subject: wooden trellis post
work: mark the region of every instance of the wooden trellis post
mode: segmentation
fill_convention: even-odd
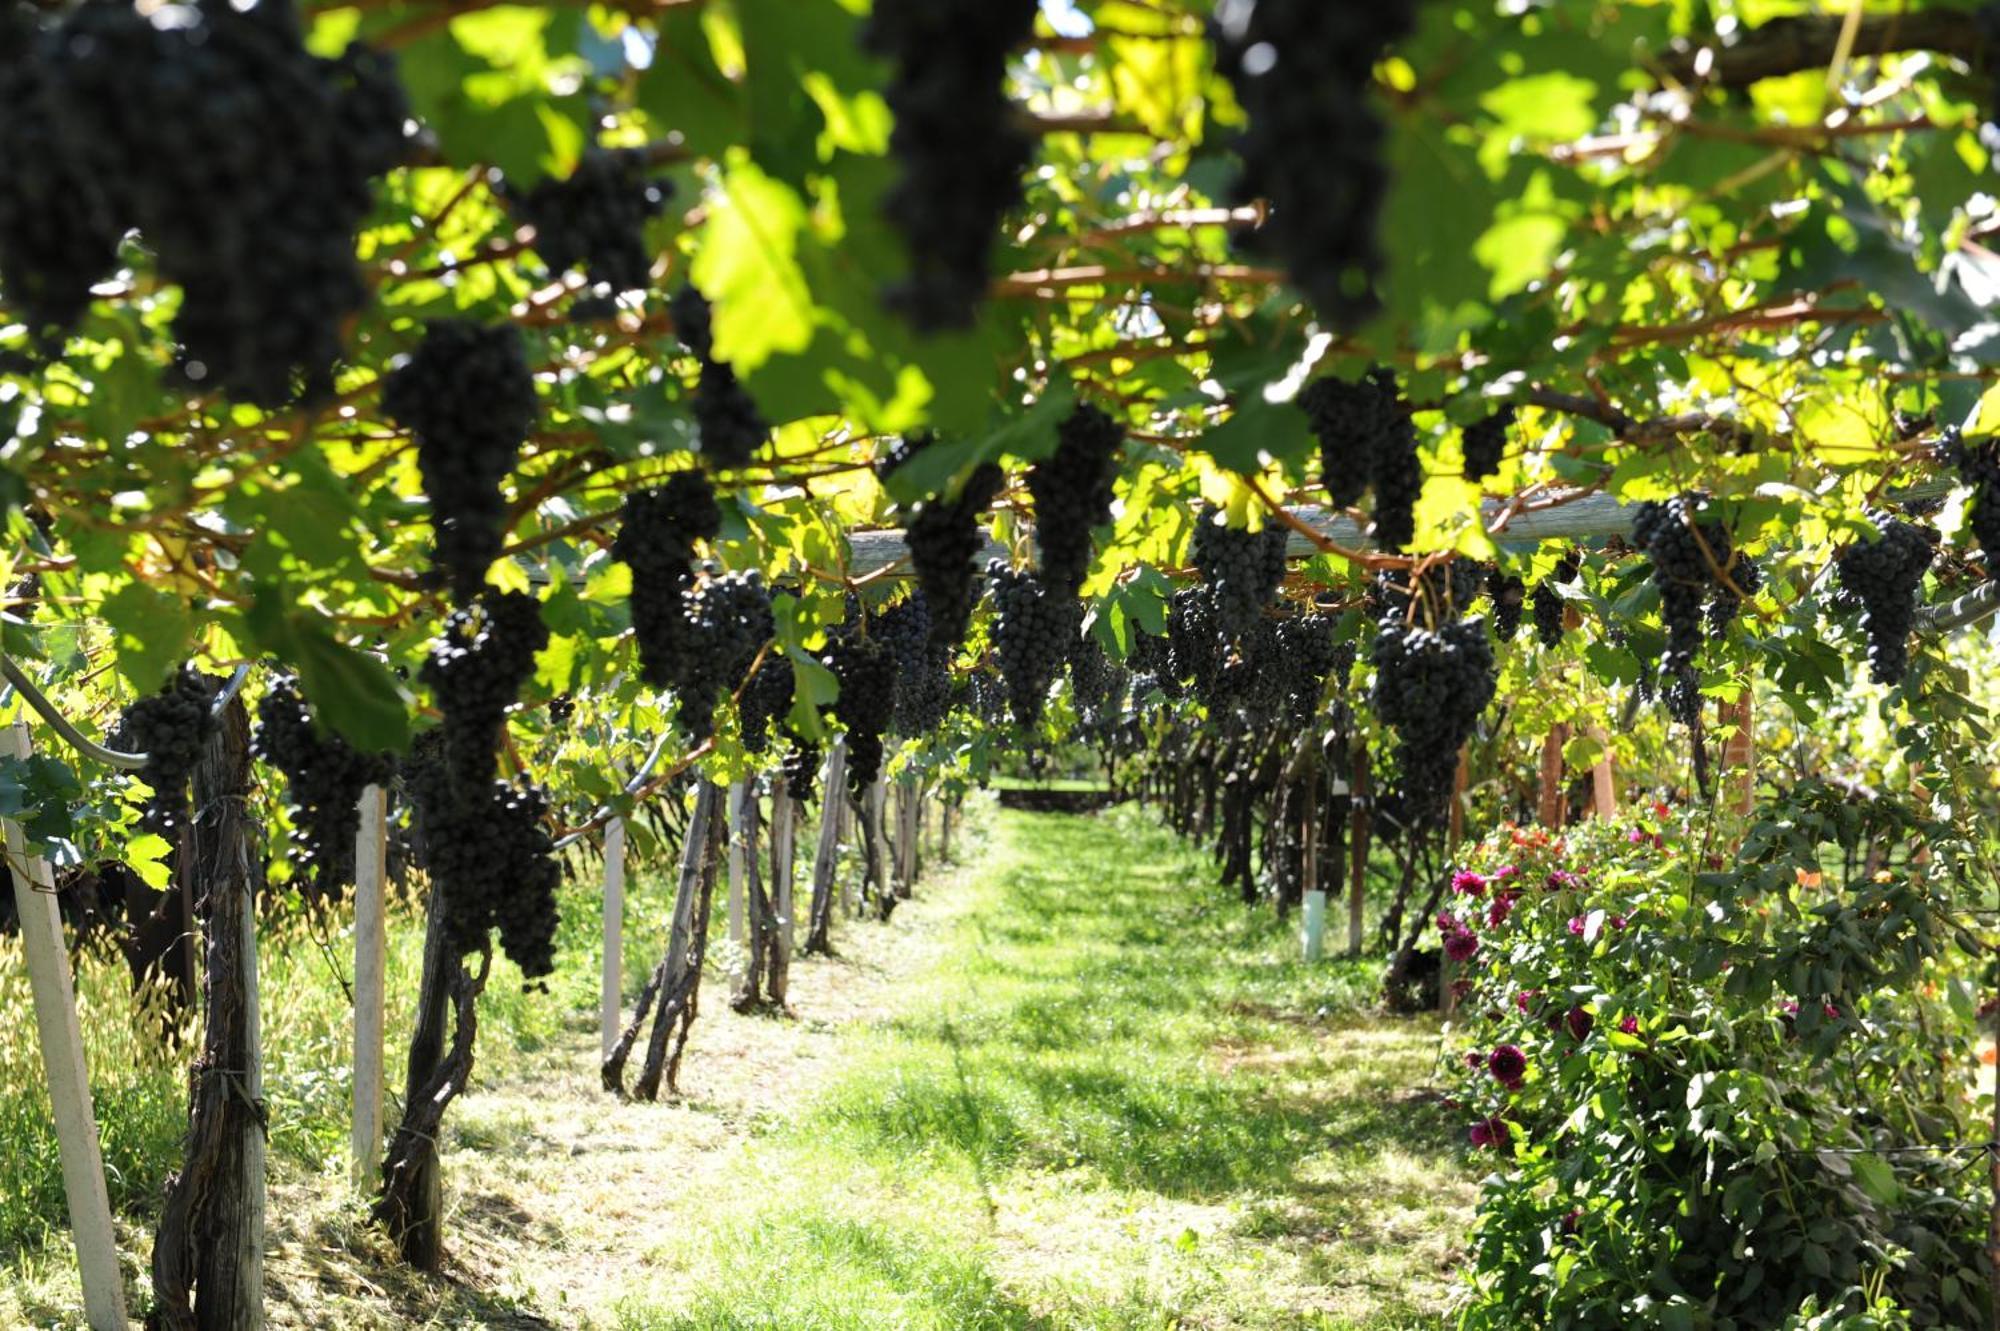
[[[745,824],[746,783],[740,779],[731,783],[727,789],[726,816],[730,833],[726,849],[728,885],[727,916],[727,936],[731,946],[731,965],[733,969],[729,979],[732,995],[741,990],[753,965],[749,952],[750,941],[746,898],[744,833]]]
[[[1592,770],[1593,793],[1592,798],[1593,813],[1597,818],[1608,819],[1616,815],[1618,803],[1610,737],[1602,727],[1592,727],[1589,734],[1600,745],[1600,755]]]
[[[1367,798],[1370,794],[1370,772],[1367,752],[1364,748],[1356,750],[1354,757],[1354,778],[1350,836],[1351,861],[1348,900],[1348,935],[1347,952],[1350,957],[1360,957],[1363,948],[1367,866],[1371,825]]]
[[[627,832],[625,820],[619,817],[612,819],[606,828],[604,848],[604,884],[600,1010],[601,1061],[608,1060],[616,1046],[621,1032],[622,998],[622,956]]]
[[[124,1331],[128,1326],[113,1226],[70,971],[52,874],[44,858],[28,856],[23,828],[11,820],[4,822],[5,843],[32,994],[39,1046],[53,1113],[71,1231],[77,1254],[87,1320],[92,1331]],[[31,751],[27,725],[18,721],[0,732],[0,755],[26,759]]]
[[[822,813],[814,862],[808,933],[805,952],[831,955],[830,929],[833,912],[834,882],[839,852],[840,831],[846,804],[846,759],[845,736],[836,736],[820,780]]]
[[[1553,830],[1562,828],[1566,819],[1565,772],[1564,748],[1570,735],[1569,723],[1556,723],[1545,736],[1541,753],[1538,789],[1538,821],[1544,826]]]
[[[355,859],[354,1026],[351,1138],[351,1177],[357,1189],[371,1192],[382,1152],[385,1025],[386,916],[385,909],[387,790],[379,785],[368,785],[360,797]]]

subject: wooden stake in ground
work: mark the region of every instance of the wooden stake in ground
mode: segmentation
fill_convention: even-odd
[[[370,784],[360,796],[355,858],[354,1028],[351,1137],[350,1144],[352,1179],[357,1191],[369,1191],[382,1150],[385,1041],[384,1023],[386,948],[385,890],[387,835],[387,790]]]
[[[627,839],[625,819],[613,818],[606,828],[604,847],[604,886],[600,1007],[601,1060],[608,1060],[618,1041],[622,1011],[622,951]]]
[[[1538,787],[1538,821],[1545,827],[1558,831],[1565,825],[1567,800],[1565,786],[1566,765],[1564,758],[1564,748],[1570,736],[1570,726],[1566,723],[1556,723],[1546,735],[1542,746]]]
[[[1370,771],[1366,747],[1356,747],[1354,758],[1351,840],[1351,862],[1348,901],[1348,956],[1359,957],[1363,949],[1367,867],[1371,824],[1369,811]]]
[[[1600,745],[1600,755],[1592,770],[1593,793],[1592,802],[1594,816],[1603,819],[1615,818],[1618,806],[1611,742],[1606,732],[1600,727],[1592,727],[1588,734]]]
[[[834,897],[834,882],[839,856],[840,828],[846,801],[846,741],[843,735],[835,737],[820,782],[822,813],[814,862],[808,933],[804,951],[808,954],[832,955],[830,934]]]
[[[881,920],[889,919],[897,898],[890,881],[890,849],[885,824],[887,797],[887,778],[878,773],[874,782],[869,788],[861,809],[862,831],[866,852],[867,882],[864,895]]]
[[[774,928],[766,971],[766,987],[771,1003],[782,1010],[787,1005],[789,965],[795,944],[795,917],[794,882],[795,834],[799,811],[781,771],[774,775],[771,782],[772,821],[771,844],[771,909]]]
[[[767,998],[765,981],[776,945],[778,932],[771,903],[759,868],[758,833],[761,821],[760,802],[753,785],[737,807],[738,818],[731,831],[731,871],[743,874],[744,927],[743,958],[730,998],[732,1009],[746,1013],[779,1000]]]
[[[100,1148],[75,1002],[74,985],[64,941],[52,874],[44,858],[28,855],[24,833],[18,823],[4,821],[5,844],[32,995],[40,1051],[55,1124],[69,1219],[81,1277],[86,1317],[92,1331],[124,1331],[128,1324]],[[31,751],[26,723],[17,722],[0,732],[0,756],[26,759]]]
[[[756,964],[750,945],[750,925],[745,883],[744,808],[748,801],[746,781],[740,779],[729,784],[726,801],[726,816],[731,832],[726,849],[728,892],[726,916],[732,971],[728,981],[733,1005],[747,993],[754,997],[758,984],[750,972]]]
[[[194,773],[189,856],[181,867],[193,886],[204,946],[204,1031],[202,1053],[193,1070],[187,1143],[182,1169],[169,1180],[153,1254],[154,1322],[165,1331],[259,1331],[262,1325],[267,1110],[263,1099],[255,939],[255,890],[262,880],[261,829],[250,816],[252,772],[248,713],[239,697],[224,708]]]
[[[669,979],[685,979],[689,952],[696,934],[696,912],[701,896],[700,883],[709,860],[709,842],[713,834],[718,790],[714,783],[703,780],[698,789],[695,806],[686,831],[666,953],[654,969],[640,995],[633,1018],[600,1066],[605,1090],[623,1094],[624,1068],[656,1002],[665,1008]],[[701,918],[701,936],[706,937],[706,915]]]
[[[704,968],[713,894],[729,832],[721,791],[711,782],[703,782],[708,824],[692,900],[677,899],[673,935],[646,1058],[633,1092],[638,1099],[656,1100],[663,1081],[670,1094],[676,1092],[678,1067],[698,1008],[700,986]]]

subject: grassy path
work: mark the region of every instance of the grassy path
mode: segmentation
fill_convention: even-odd
[[[747,1328],[1395,1328],[1437,1326],[1454,1238],[1462,1231],[1470,1188],[1453,1163],[1453,1128],[1417,1089],[1428,1080],[1436,1040],[1425,1028],[1342,1016],[1355,975],[1291,964],[1289,936],[1220,897],[1185,851],[1129,814],[1099,819],[999,813],[987,853],[945,898],[935,962],[885,994],[892,1009],[841,1034],[839,1071],[821,1093],[744,1146],[691,1212],[702,1224],[665,1235],[615,1306],[614,1326],[699,1331]]]

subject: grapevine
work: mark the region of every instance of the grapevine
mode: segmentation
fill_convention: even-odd
[[[294,881],[306,897],[321,901],[336,901],[346,884],[353,883],[360,796],[368,786],[386,784],[393,772],[393,763],[383,755],[363,753],[318,722],[293,679],[282,677],[274,681],[258,704],[252,752],[284,774],[295,835],[288,852]]]
[[[1109,520],[1119,451],[1125,431],[1104,411],[1083,403],[1059,425],[1057,448],[1049,457],[1035,463],[1028,471],[1027,485],[1035,506],[1035,535],[1040,558],[1039,569],[1044,582],[1063,595],[1074,596],[1082,586],[1093,558],[1092,531]]]

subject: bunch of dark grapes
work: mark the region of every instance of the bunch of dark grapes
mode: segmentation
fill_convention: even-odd
[[[1073,704],[1080,718],[1090,723],[1099,720],[1114,687],[1116,672],[1112,661],[1092,634],[1079,632],[1072,642],[1066,662]]]
[[[783,721],[793,703],[796,686],[795,669],[789,657],[775,647],[768,652],[744,684],[738,700],[739,721],[743,745],[750,753],[763,753],[768,747],[772,726]]]
[[[1305,725],[1318,710],[1328,674],[1333,670],[1337,657],[1337,646],[1333,637],[1335,618],[1323,612],[1312,611],[1280,620],[1276,628],[1278,644],[1278,674],[1283,683],[1285,717],[1292,724]]]
[[[1182,684],[1191,684],[1199,695],[1210,692],[1215,674],[1222,666],[1223,638],[1218,625],[1212,595],[1206,587],[1189,587],[1176,592],[1170,597],[1167,622],[1168,670],[1159,677],[1164,681],[1170,679]]]
[[[0,194],[0,282],[39,335],[68,329],[88,305],[90,286],[114,270],[120,238],[134,227],[143,235],[161,276],[182,291],[174,326],[179,377],[268,407],[329,392],[344,326],[369,296],[356,258],[355,235],[373,205],[372,179],[406,159],[410,110],[390,58],[360,45],[333,60],[311,55],[293,5],[277,0],[242,8],[213,1],[190,5],[87,4],[53,11],[32,30],[22,7],[14,7],[0,62],[0,159],[8,164],[9,188]]]
[[[293,678],[279,677],[259,702],[252,744],[255,755],[284,774],[294,835],[288,853],[294,880],[306,898],[334,902],[354,878],[360,797],[367,786],[387,783],[395,765],[386,755],[361,752],[337,733],[318,724]]]
[[[822,756],[820,745],[794,737],[779,764],[789,796],[802,804],[809,804],[816,797]]]
[[[422,826],[426,868],[441,899],[450,943],[461,954],[483,951],[494,928],[499,930],[501,947],[530,983],[553,973],[554,938],[560,918],[554,895],[563,875],[544,821],[549,807],[544,791],[525,781],[513,784],[491,780],[469,789],[453,773],[448,738],[441,745],[429,735],[422,737],[402,769]]]
[[[1497,473],[1503,460],[1509,432],[1516,419],[1516,408],[1510,404],[1482,419],[1464,427],[1461,437],[1465,479],[1482,480]]]
[[[1862,606],[1862,626],[1868,638],[1867,655],[1871,678],[1878,684],[1900,684],[1908,669],[1909,637],[1913,627],[1921,583],[1935,556],[1936,532],[1873,509],[1868,515],[1878,534],[1874,540],[1849,545],[1837,556],[1836,572],[1841,590]]]
[[[1220,668],[1211,676],[1207,693],[1198,695],[1213,716],[1227,713],[1246,726],[1259,727],[1271,724],[1286,700],[1288,680],[1281,657],[1282,650],[1276,621],[1261,617],[1222,648]]]
[[[1035,531],[1041,577],[1050,587],[1072,597],[1080,590],[1094,557],[1092,530],[1110,520],[1119,449],[1124,439],[1124,429],[1109,415],[1090,404],[1080,404],[1059,424],[1057,450],[1031,466],[1025,480],[1035,506]]]
[[[1386,48],[1412,31],[1416,0],[1385,0],[1372,4],[1328,3],[1324,0],[1250,0],[1219,7],[1214,35],[1217,66],[1230,80],[1249,123],[1235,145],[1243,166],[1231,196],[1236,203],[1269,201],[1270,217],[1248,241],[1252,248],[1276,255],[1325,321],[1340,329],[1353,329],[1380,308],[1376,284],[1383,263],[1377,225],[1388,184],[1384,123],[1373,102],[1373,67]]]
[[[1493,607],[1493,630],[1497,641],[1510,642],[1517,636],[1527,598],[1527,592],[1524,580],[1495,565],[1487,573],[1486,590]],[[1542,619],[1538,601],[1536,614],[1538,627]]]
[[[670,313],[676,336],[698,361],[699,375],[692,403],[700,451],[717,466],[733,468],[749,465],[757,449],[769,438],[771,428],[729,364],[713,358],[712,311],[709,301],[691,285],[682,287],[671,299]]]
[[[1199,571],[1212,602],[1217,630],[1226,638],[1240,634],[1256,623],[1275,595],[1285,575],[1286,528],[1270,519],[1256,532],[1223,524],[1220,513],[1204,511],[1197,519],[1189,558]]]
[[[521,337],[512,326],[485,327],[468,321],[449,319],[430,322],[416,352],[386,377],[381,404],[390,418],[416,435],[418,465],[430,506],[436,545],[435,559],[460,603],[478,593],[503,546],[506,506],[501,490],[537,417],[537,397]]]
[[[534,671],[534,659],[550,638],[537,601],[526,593],[488,591],[472,606],[452,612],[420,671],[419,678],[431,689],[444,719],[442,727],[443,766],[458,790],[477,794],[493,783],[505,715]]]
[[[1538,641],[1543,648],[1552,649],[1560,645],[1565,635],[1566,601],[1556,589],[1558,585],[1574,582],[1581,570],[1581,556],[1573,550],[1564,554],[1549,577],[1534,589],[1532,601],[1533,615]]]
[[[1071,641],[1079,630],[1080,616],[1077,602],[1026,571],[1012,569],[997,560],[989,564],[988,575],[996,613],[992,635],[1014,720],[1022,727],[1034,727],[1040,719],[1048,693],[1069,654]]]
[[[699,742],[713,735],[714,709],[722,695],[732,693],[742,683],[757,655],[776,633],[770,594],[758,571],[722,574],[711,565],[707,574],[683,598],[685,648],[673,685],[677,698],[677,720],[689,736]]]
[[[575,712],[575,702],[572,694],[564,693],[552,698],[548,707],[549,718],[552,724],[559,727],[568,725]]]
[[[1299,402],[1320,445],[1323,483],[1335,508],[1355,505],[1372,486],[1375,496],[1373,537],[1383,548],[1405,548],[1414,538],[1414,508],[1424,483],[1417,432],[1393,372],[1378,365],[1355,384],[1331,377],[1314,381],[1299,394]]]
[[[979,521],[1005,483],[1004,471],[996,463],[979,464],[954,496],[933,496],[916,504],[907,518],[905,539],[916,579],[930,609],[933,641],[951,651],[963,642],[978,595],[976,558],[982,546]]]
[[[138,775],[154,791],[144,818],[148,827],[172,839],[185,817],[189,780],[217,726],[213,714],[214,689],[210,681],[189,666],[183,666],[155,693],[137,699],[126,708],[114,733],[114,747],[146,754],[147,760]]]
[[[1762,574],[1757,564],[1739,552],[1734,561],[1726,570],[1727,580],[1717,583],[1706,610],[1706,622],[1710,641],[1720,642],[1740,614],[1743,597],[1753,595],[1762,587]]]
[[[902,174],[885,199],[884,214],[903,242],[910,261],[908,273],[886,293],[889,305],[921,332],[961,328],[971,325],[990,281],[991,252],[1005,213],[1019,203],[1033,140],[1018,124],[1003,85],[1009,53],[1029,37],[1037,10],[1035,0],[877,0],[862,31],[863,46],[892,65],[885,97],[895,117],[890,146]]]
[[[533,246],[552,272],[585,271],[593,285],[605,294],[641,290],[649,286],[652,260],[644,235],[647,222],[663,213],[672,185],[649,178],[647,154],[642,148],[587,151],[569,177],[544,179],[525,191],[503,190],[503,196],[520,219],[534,228]]]
[[[1433,629],[1395,615],[1383,619],[1371,654],[1376,673],[1372,697],[1377,715],[1396,732],[1399,775],[1396,802],[1406,824],[1414,828],[1436,825],[1447,811],[1459,754],[1495,691],[1494,655],[1486,629],[1477,619],[1446,622]]]
[[[835,718],[847,729],[847,772],[850,790],[858,796],[867,790],[879,775],[885,756],[883,737],[890,729],[895,718],[897,683],[896,657],[878,635],[866,632],[865,612],[857,612],[856,621],[833,634],[821,662],[834,676],[840,690],[833,706]]]
[[[1956,468],[1962,481],[1973,489],[1967,518],[1972,532],[1985,556],[1988,580],[2000,578],[2000,440],[1991,437],[1969,444],[1955,427],[1945,431],[1938,449],[1940,460]]]
[[[713,541],[721,530],[721,513],[708,478],[697,470],[675,473],[660,487],[628,493],[623,502],[620,526],[611,548],[613,558],[627,564],[632,572],[632,591],[629,603],[643,681],[653,688],[669,688],[685,674],[695,647],[685,610],[685,600],[693,585],[697,541]]]
[[[1652,579],[1659,593],[1665,637],[1659,668],[1659,692],[1672,718],[1692,725],[1699,718],[1699,681],[1694,659],[1702,640],[1703,606],[1711,591],[1718,586],[1716,571],[1731,568],[1735,550],[1729,530],[1720,520],[1701,520],[1706,495],[1691,493],[1668,500],[1640,503],[1634,515],[1633,543],[1650,558]]]
[[[893,728],[898,735],[914,738],[929,734],[941,724],[950,707],[950,650],[935,643],[929,608],[921,587],[881,613],[872,629],[892,654],[897,670],[896,700]]]

